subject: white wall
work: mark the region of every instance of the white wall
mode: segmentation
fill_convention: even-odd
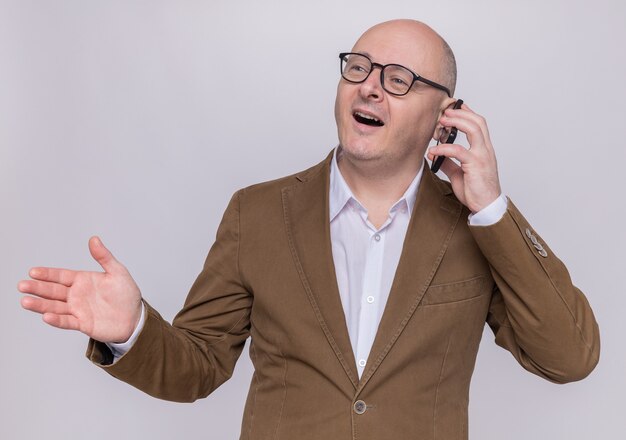
[[[176,313],[202,264],[230,194],[243,186],[298,171],[320,161],[337,142],[332,110],[338,74],[337,52],[350,48],[358,35],[370,25],[394,17],[420,18],[442,33],[456,52],[459,65],[458,96],[487,118],[498,156],[503,188],[568,266],[576,284],[586,292],[600,324],[603,347],[600,365],[587,380],[559,387],[527,373],[485,333],[472,386],[470,410],[470,438],[484,440],[625,438],[623,395],[626,391],[626,356],[623,342],[626,301],[621,281],[626,261],[624,150],[626,6],[622,0],[514,2],[492,1],[292,1],[0,1],[0,278],[0,344],[4,350],[0,366],[0,438],[99,439],[236,438],[252,369],[245,353],[233,378],[207,399],[189,405],[155,400],[103,373],[84,358],[85,335],[53,329],[20,308],[16,284],[34,264],[97,270],[86,249],[88,236],[98,233],[135,276],[145,297],[170,320]]]

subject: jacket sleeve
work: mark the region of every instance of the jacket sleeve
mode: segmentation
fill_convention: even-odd
[[[193,285],[182,309],[170,325],[146,302],[146,322],[133,347],[114,364],[107,345],[91,339],[87,350],[87,357],[112,375],[155,397],[182,402],[189,402],[208,395],[231,376],[236,362],[249,335],[252,296],[241,279],[239,271],[239,192],[230,201],[218,229],[216,239],[208,254],[203,269]]]
[[[496,343],[509,351],[526,370],[557,383],[564,383],[583,379],[593,370],[599,359],[600,343],[598,326],[588,302],[583,293],[573,285],[566,267],[535,232],[509,199],[507,211],[499,222],[490,226],[470,227],[475,240],[489,263],[495,284],[487,321],[495,335]]]

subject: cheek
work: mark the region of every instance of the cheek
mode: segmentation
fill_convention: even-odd
[[[334,110],[336,123],[339,125],[341,122],[341,118],[344,117],[345,119],[346,110],[346,106],[349,101],[347,95],[347,91],[345,86],[340,81],[337,87],[337,90]]]
[[[423,146],[429,142],[433,132],[436,122],[432,112],[421,109],[412,108],[404,110],[401,114],[398,112],[391,117],[392,123],[390,128],[395,137],[412,148],[416,145]]]
[[[424,130],[427,124],[428,117],[422,113],[417,110],[409,109],[400,116],[396,117],[392,117],[392,121],[397,122],[398,126],[396,128],[400,129],[405,134],[413,137],[417,135]]]
[[[340,117],[340,105],[341,107],[339,92],[336,97],[334,109],[334,114],[336,123],[339,128],[340,122],[341,124]]]

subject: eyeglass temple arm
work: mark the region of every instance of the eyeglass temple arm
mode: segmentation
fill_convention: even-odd
[[[450,90],[446,87],[435,82],[429,80],[425,78],[418,76],[416,79],[419,81],[423,82],[433,87],[437,88],[446,92],[449,97],[452,97]]]

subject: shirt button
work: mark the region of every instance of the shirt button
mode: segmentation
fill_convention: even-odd
[[[366,300],[367,300],[368,303],[372,304],[375,300],[376,299],[372,296],[368,296]]]
[[[353,407],[355,412],[355,413],[360,415],[366,412],[366,405],[364,401],[360,400],[359,400],[355,402]]]
[[[366,360],[362,359],[358,361],[358,363],[360,367],[365,367],[366,363]]]
[[[374,239],[377,241],[380,241],[381,238],[380,233],[379,235],[378,233],[374,235]]]

